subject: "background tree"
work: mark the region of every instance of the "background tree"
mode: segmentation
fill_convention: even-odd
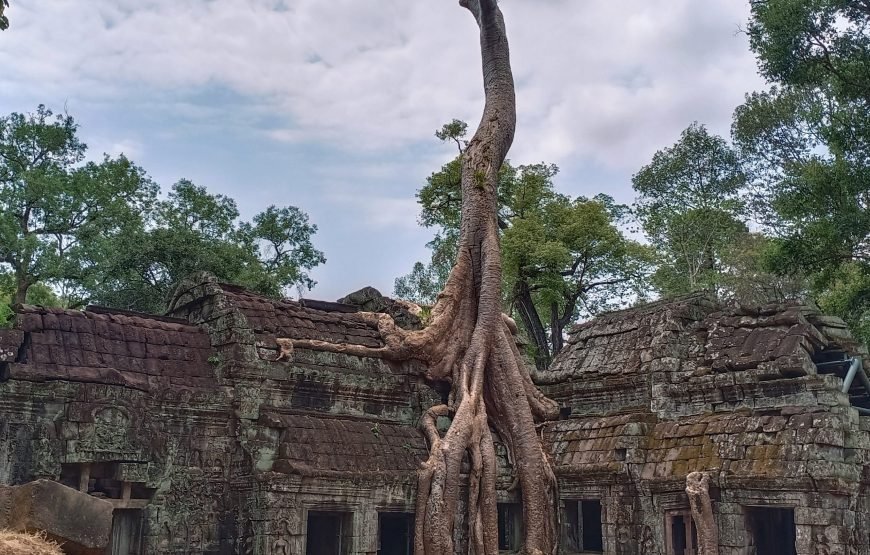
[[[738,154],[720,137],[710,134],[704,126],[694,123],[685,130],[676,144],[655,154],[650,164],[642,168],[633,178],[633,186],[638,195],[635,206],[635,213],[651,243],[660,253],[660,265],[652,279],[660,293],[667,296],[703,289],[717,290],[723,283],[723,252],[748,231],[742,219],[745,204],[740,194],[747,182]]]
[[[87,242],[93,238],[109,236],[133,222],[141,225],[141,214],[147,213],[156,193],[156,188],[139,168],[122,156],[114,159],[105,157],[101,163],[82,163],[86,146],[76,138],[77,126],[70,115],[56,115],[40,104],[35,113],[11,115],[0,119],[0,264],[13,273],[15,280],[14,303],[25,303],[29,288],[38,282],[51,283],[67,279],[80,279],[88,271],[84,263]]]
[[[11,272],[0,273],[0,328],[5,327],[11,327],[13,323],[12,319],[14,315],[11,305],[16,291],[15,277]],[[31,304],[52,307],[63,307],[63,300],[52,289],[46,285],[41,283],[36,283],[28,289],[26,303]]]
[[[846,318],[856,332],[866,333],[870,307],[870,210],[870,34],[870,5],[864,0],[771,0],[752,3],[752,14],[748,31],[761,73],[771,85],[769,90],[748,95],[745,103],[736,110],[732,134],[752,172],[757,216],[773,239],[773,245],[767,265],[782,275],[805,273],[811,280],[811,295],[827,310]]]
[[[179,280],[196,271],[210,271],[222,280],[244,286],[268,296],[280,297],[296,286],[310,289],[315,284],[306,271],[325,261],[323,253],[314,248],[311,240],[317,228],[309,223],[307,215],[296,207],[279,208],[271,206],[248,222],[238,222],[239,214],[235,201],[222,195],[213,195],[188,180],[181,180],[173,186],[166,200],[158,201],[143,226],[131,226],[113,237],[93,243],[93,281],[86,286],[93,301],[111,306],[150,312],[161,312],[165,306],[165,299]]]
[[[84,161],[86,145],[77,138],[77,126],[71,115],[55,115],[42,105],[32,114],[14,113],[0,120],[0,276],[11,303],[36,302],[78,307],[90,302],[149,312],[162,312],[166,296],[176,282],[194,271],[207,270],[226,281],[236,283],[270,296],[281,296],[294,287],[311,288],[314,284],[307,271],[326,260],[310,241],[317,229],[297,207],[269,207],[248,222],[239,222],[239,212],[233,199],[213,194],[187,180],[180,180],[163,200],[158,199],[159,189],[142,170],[124,157],[105,158],[99,163]],[[30,294],[35,286],[39,292],[54,291],[55,297]]]
[[[498,203],[497,224],[502,236],[504,304],[516,316],[532,342],[534,358],[539,369],[547,368],[552,357],[562,349],[565,328],[579,318],[617,307],[640,293],[652,258],[649,250],[626,238],[617,227],[627,210],[605,195],[572,199],[555,192],[553,181],[558,172],[556,165],[538,164],[515,167],[505,161],[498,175]],[[443,286],[455,260],[461,213],[461,164],[466,124],[454,119],[435,134],[437,138],[457,143],[461,154],[432,174],[417,195],[421,207],[420,224],[438,229],[434,239],[428,245],[433,252],[429,264],[416,263],[411,273],[396,280],[394,295],[417,302],[431,303]]]
[[[740,233],[734,242],[724,246],[721,253],[721,267],[719,296],[725,300],[733,300],[745,305],[760,305],[798,300],[806,297],[808,285],[805,277],[801,272],[778,273],[771,270],[770,259],[775,247],[774,241],[770,237],[758,232]]]

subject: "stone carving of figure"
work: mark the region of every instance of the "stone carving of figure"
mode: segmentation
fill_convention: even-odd
[[[641,537],[641,555],[653,555],[656,553],[652,530],[649,526],[644,526]]]
[[[95,449],[101,451],[126,451],[129,442],[128,431],[130,422],[128,416],[121,410],[115,407],[107,407],[96,412],[94,416],[95,430],[94,435]]]
[[[279,534],[277,538],[273,543],[271,551],[272,555],[291,555],[291,547],[288,539],[290,536],[289,522],[286,520],[281,520],[279,527]]]
[[[686,479],[686,489],[693,519],[695,523],[698,535],[697,555],[718,555],[718,531],[712,508],[712,504],[709,492],[709,474],[699,472],[691,472]]]

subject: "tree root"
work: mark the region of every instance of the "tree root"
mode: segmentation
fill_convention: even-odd
[[[718,530],[712,508],[712,504],[709,492],[709,474],[700,472],[692,472],[687,475],[686,482],[686,492],[688,496],[692,515],[698,534],[698,555],[718,555]]]

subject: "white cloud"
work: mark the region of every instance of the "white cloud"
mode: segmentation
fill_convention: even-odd
[[[117,1],[19,0],[9,12],[14,27],[3,35],[0,50],[6,61],[1,83],[22,93],[55,90],[89,100],[116,99],[145,90],[177,91],[218,84],[259,102],[291,123],[269,133],[278,141],[316,141],[373,152],[427,139],[442,122],[458,116],[475,123],[482,101],[473,19],[452,1],[354,0],[280,2],[271,0],[183,0]],[[746,4],[729,0],[587,0],[507,0],[503,2],[511,38],[518,89],[520,126],[512,158],[561,162],[584,159],[621,169],[634,168],[695,118],[725,129],[732,109],[758,81],[745,38],[734,33],[747,16]]]
[[[93,155],[97,151],[101,151],[113,156],[118,156],[122,154],[131,159],[135,159],[141,156],[144,151],[142,144],[136,140],[128,139],[123,139],[109,145],[108,148],[102,149],[92,149],[91,154]]]
[[[418,230],[417,215],[419,211],[419,207],[413,197],[396,198],[358,194],[345,194],[329,194],[327,198],[330,202],[352,208],[356,217],[360,219],[363,225],[376,229],[391,229],[396,231],[413,230]]]
[[[476,25],[452,0],[17,0],[7,11],[12,27],[0,35],[0,102],[32,109],[38,102],[69,104],[71,114],[88,113],[83,135],[96,157],[103,151],[145,158],[146,170],[170,183],[185,174],[236,198],[255,213],[264,203],[299,204],[322,226],[317,238],[330,262],[316,273],[329,294],[358,287],[357,281],[374,281],[384,287],[410,268],[429,231],[416,229],[417,208],[413,195],[426,176],[455,153],[448,145],[438,146],[432,132],[454,117],[476,124],[483,104]],[[518,99],[518,130],[510,157],[515,163],[554,162],[564,169],[556,185],[570,194],[618,193],[619,201],[630,202],[630,177],[657,150],[672,143],[694,119],[727,136],[732,112],[747,91],[761,87],[745,36],[735,33],[748,17],[748,2],[731,0],[502,0],[511,44]]]

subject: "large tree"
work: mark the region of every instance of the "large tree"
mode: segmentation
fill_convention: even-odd
[[[86,271],[87,246],[93,238],[111,236],[130,224],[140,225],[156,195],[156,188],[140,169],[124,157],[112,158],[106,157],[100,162],[83,162],[86,147],[76,136],[77,126],[72,117],[65,114],[55,115],[41,104],[33,114],[14,113],[0,119],[0,270],[13,272],[15,282],[14,303],[25,303],[29,288],[39,282],[50,283],[72,278],[80,278]]]
[[[513,165],[505,161],[498,176],[498,227],[502,237],[504,303],[519,320],[531,343],[534,358],[539,369],[545,369],[562,347],[565,328],[579,318],[617,307],[642,289],[651,257],[648,249],[626,238],[617,226],[627,209],[605,195],[572,199],[555,191],[553,180],[559,169],[553,164]],[[420,223],[438,229],[435,238],[427,245],[433,250],[430,264],[417,263],[409,274],[396,279],[395,296],[417,302],[431,303],[443,285],[455,260],[461,213],[461,162],[466,124],[455,119],[436,134],[440,139],[457,142],[461,155],[427,178],[427,184],[416,194],[421,207]]]
[[[479,126],[461,156],[462,205],[457,259],[443,290],[432,309],[430,325],[419,331],[400,330],[387,314],[362,314],[378,325],[386,346],[377,349],[312,340],[294,341],[296,347],[335,351],[361,356],[378,356],[395,360],[417,360],[425,363],[429,380],[450,383],[449,403],[428,409],[422,423],[430,445],[430,456],[418,474],[415,547],[416,555],[453,555],[454,526],[462,492],[466,492],[468,535],[474,553],[497,555],[496,461],[492,428],[510,451],[522,503],[524,532],[522,552],[529,555],[551,555],[557,544],[555,477],[534,422],[558,416],[558,406],[538,392],[517,348],[514,322],[501,312],[502,281],[498,223],[498,175],[513,139],[516,119],[514,86],[503,17],[496,0],[462,0],[461,4],[473,14],[479,26],[486,103]],[[451,416],[451,424],[442,437],[435,422],[441,416]],[[469,463],[467,490],[460,484],[465,457]]]
[[[194,271],[209,270],[222,280],[237,283],[269,296],[284,296],[292,287],[310,288],[314,283],[307,272],[325,259],[310,241],[316,230],[304,212],[293,206],[267,208],[248,222],[240,222],[236,203],[230,198],[213,194],[187,180],[178,181],[163,200],[158,198],[159,189],[140,168],[123,156],[85,163],[86,146],[77,136],[78,127],[71,115],[55,115],[42,105],[33,114],[11,114],[0,119],[0,259],[1,297],[9,296],[10,303],[55,302],[74,308],[90,302],[149,312],[162,312],[166,296],[176,282]],[[35,286],[41,291],[55,289],[59,299],[30,294]]]
[[[205,188],[183,179],[173,186],[166,199],[158,201],[142,226],[133,225],[110,237],[94,239],[89,245],[92,265],[88,281],[78,282],[91,301],[116,307],[157,313],[164,309],[167,296],[178,281],[196,271],[209,271],[222,280],[242,285],[265,295],[276,297],[287,295],[292,287],[311,288],[314,284],[307,271],[325,261],[323,254],[312,245],[312,238],[317,229],[301,209],[291,206],[279,208],[272,205],[248,222],[239,222],[239,212],[235,201],[222,195],[210,194]]]
[[[745,103],[736,110],[732,134],[751,170],[756,197],[757,216],[773,239],[773,248],[767,257],[771,268],[784,275],[802,273],[811,277],[812,294],[824,309],[844,317],[864,340],[870,340],[870,33],[870,4],[865,0],[772,0],[752,3],[752,17],[747,31],[762,74],[771,85],[768,90],[748,95]]]
[[[709,133],[705,126],[694,123],[682,132],[680,139],[673,146],[655,153],[651,162],[633,176],[633,187],[638,194],[635,212],[653,246],[658,249],[661,257],[660,265],[653,279],[661,294],[674,295],[702,289],[717,290],[722,285],[723,255],[747,230],[742,218],[744,203],[741,193],[747,182],[738,154],[722,138]]]

